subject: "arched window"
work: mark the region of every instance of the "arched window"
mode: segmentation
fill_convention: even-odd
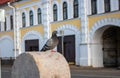
[[[110,12],[110,0],[104,0],[104,2],[105,12]]]
[[[91,0],[91,6],[92,14],[97,14],[97,0]]]
[[[38,8],[38,24],[41,24],[42,22],[42,15],[41,10],[42,9]]]
[[[13,16],[11,14],[10,19],[11,31],[13,28]]]
[[[118,0],[119,6],[119,11],[120,9],[120,0]]]
[[[68,18],[67,11],[67,2],[64,2],[63,5],[63,20],[66,20]]]
[[[1,30],[1,21],[0,23],[0,32]]]
[[[78,7],[79,9],[78,0],[74,0],[74,18],[75,18],[79,16],[78,11],[79,13],[79,11]]]
[[[55,3],[53,6],[53,15],[54,21],[57,21],[57,5]]]
[[[6,19],[5,17],[4,27],[4,31],[8,30],[7,29]]]
[[[30,22],[30,26],[34,25],[33,24],[33,19],[34,21],[33,16],[33,11],[31,11],[29,12]]]
[[[22,27],[25,27],[26,25],[26,17],[24,11],[22,14]]]

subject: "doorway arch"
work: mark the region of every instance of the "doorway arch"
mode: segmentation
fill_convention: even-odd
[[[104,19],[99,21],[95,23],[93,27],[92,27],[90,31],[90,36],[89,34],[90,38],[90,43],[91,41],[90,46],[91,54],[92,60],[91,60],[93,68],[94,67],[104,67],[105,66],[104,64],[104,60],[103,56],[104,58],[103,49],[103,40],[102,36],[103,38],[103,34],[106,30],[107,33],[107,29],[109,29],[111,27],[120,27],[120,20],[119,19],[115,19],[109,18],[108,19]]]
[[[110,26],[112,27],[110,27],[103,32],[102,38],[102,42],[103,48],[102,47],[103,53],[103,63],[104,67],[118,67],[119,65],[119,61],[120,55],[119,57],[120,53],[120,36],[119,38],[120,31],[120,27]]]

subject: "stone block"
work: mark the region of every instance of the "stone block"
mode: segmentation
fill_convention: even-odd
[[[68,64],[65,58],[64,57],[64,56],[57,52],[52,52],[49,51],[45,52],[27,52],[22,54],[17,57],[12,68],[12,78],[71,78],[69,65]]]

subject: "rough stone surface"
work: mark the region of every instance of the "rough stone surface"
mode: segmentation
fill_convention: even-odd
[[[17,57],[12,68],[12,78],[71,78],[69,66],[67,62],[63,56],[60,53],[56,52],[52,52],[48,51],[46,52],[30,52],[24,53]]]

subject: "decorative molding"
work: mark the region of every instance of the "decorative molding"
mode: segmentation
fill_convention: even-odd
[[[107,18],[103,19],[95,23],[92,27],[90,31],[90,39],[92,39],[94,35],[95,32],[100,28],[107,25],[111,25],[120,27],[120,19],[115,18],[117,19],[113,18]]]
[[[11,40],[9,41],[13,41],[13,40],[10,36],[4,36],[0,38],[0,41],[6,39]]]
[[[22,41],[24,38],[25,40],[27,36],[31,34],[33,35],[37,35],[37,38],[38,36],[41,40],[42,38],[42,36],[40,35],[41,34],[36,31],[31,31],[29,32],[28,32],[24,35]]]
[[[29,8],[25,8],[26,11],[29,11]]]
[[[63,1],[64,2],[70,3],[69,2],[68,0],[62,0],[61,2],[63,5]]]
[[[77,33],[78,34],[79,33],[80,35],[80,31],[74,26],[67,24],[66,25],[60,26],[60,27],[56,29],[58,31],[68,29],[73,31]]]

